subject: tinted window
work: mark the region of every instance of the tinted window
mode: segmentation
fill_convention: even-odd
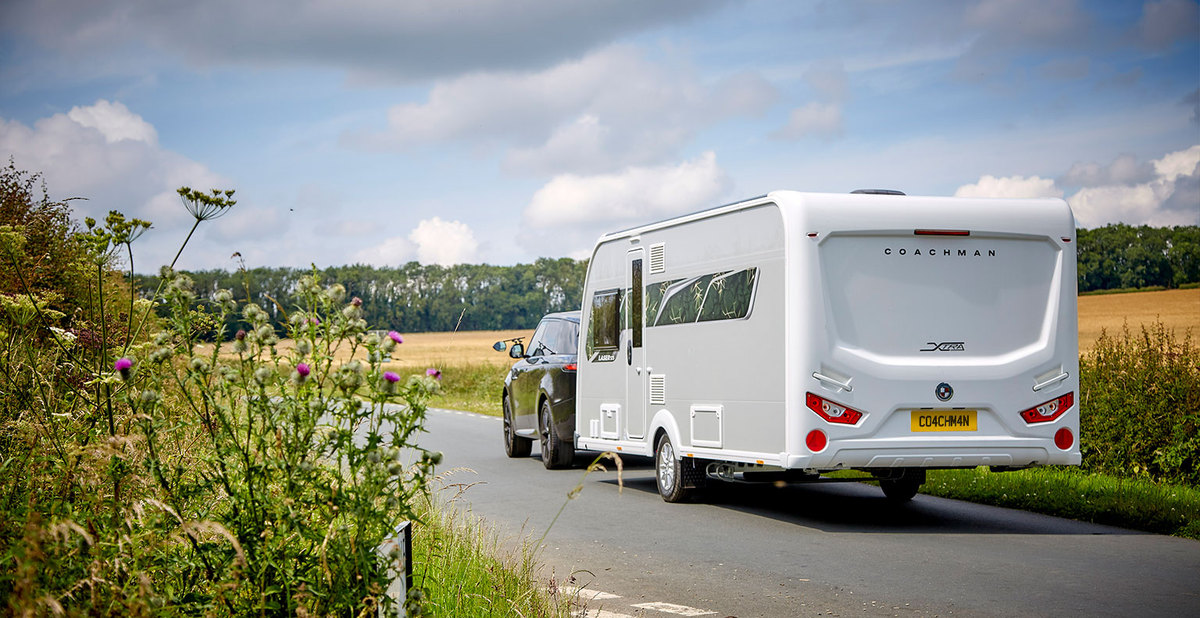
[[[757,267],[736,271],[727,271],[690,278],[659,282],[646,286],[647,322],[649,326],[655,326],[743,318],[748,315],[753,304],[757,274]]]
[[[609,351],[616,350],[619,346],[621,308],[624,304],[618,289],[594,292],[588,326],[587,355],[590,359],[594,351]]]
[[[544,342],[547,335],[548,325],[548,321],[542,321],[539,325],[530,341],[527,353],[530,356],[537,356],[545,354],[545,349]]]

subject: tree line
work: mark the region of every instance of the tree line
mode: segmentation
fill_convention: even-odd
[[[365,320],[379,328],[411,332],[433,332],[463,330],[532,329],[544,313],[579,309],[587,260],[540,258],[533,263],[507,266],[461,264],[447,267],[410,262],[396,268],[359,265],[326,268],[317,272],[325,283],[342,283],[349,297],[361,297]],[[1090,230],[1079,229],[1077,242],[1079,292],[1123,288],[1159,287],[1172,288],[1200,281],[1200,226],[1153,227],[1116,224]],[[220,289],[231,289],[237,298],[251,300],[268,311],[281,332],[287,309],[296,306],[295,296],[298,279],[312,270],[264,267],[234,271],[206,270],[186,273],[194,280],[199,303]],[[158,286],[158,277],[141,277],[141,285],[148,295]]]
[[[1200,282],[1200,226],[1151,227],[1113,224],[1089,230],[1081,229],[1077,232],[1078,282],[1080,292],[1115,289],[1152,287],[1175,288],[1186,284]]]

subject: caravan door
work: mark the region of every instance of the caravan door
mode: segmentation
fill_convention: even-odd
[[[626,347],[627,372],[626,389],[627,408],[625,430],[628,438],[642,438],[645,432],[646,420],[647,385],[649,373],[649,368],[645,366],[646,355],[643,345],[644,311],[644,290],[642,273],[644,251],[641,247],[628,251],[627,285],[629,290],[630,337]]]

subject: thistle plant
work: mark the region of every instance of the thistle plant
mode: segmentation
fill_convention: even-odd
[[[0,601],[10,613],[191,614],[360,614],[391,602],[383,593],[388,583],[376,549],[404,519],[415,519],[411,497],[424,492],[440,456],[417,447],[428,399],[440,386],[436,375],[403,376],[383,369],[404,339],[397,333],[371,336],[358,298],[348,300],[341,284],[323,284],[315,271],[300,282],[300,301],[288,310],[286,333],[276,332],[265,309],[224,290],[198,297],[188,276],[165,266],[158,290],[149,302],[131,295],[127,316],[113,320],[112,304],[98,300],[82,323],[102,325],[99,339],[65,323],[73,318],[50,309],[55,299],[45,295],[0,296],[0,377],[5,397],[0,425],[0,484],[5,504],[28,504],[0,525]],[[109,270],[112,253],[124,247],[132,267],[131,245],[151,224],[114,213],[79,237],[91,250],[97,300],[120,278]],[[233,206],[232,191],[198,192],[185,188],[179,192],[197,224],[225,214]],[[21,233],[5,228],[0,233],[8,263],[19,272]],[[226,327],[236,316],[248,327],[234,331]],[[352,359],[339,362],[333,352],[348,348]],[[150,317],[152,303],[163,315]],[[294,344],[280,346],[282,333]]]

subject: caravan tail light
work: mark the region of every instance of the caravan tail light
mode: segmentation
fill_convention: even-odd
[[[1029,409],[1023,411],[1019,414],[1028,424],[1032,424],[1053,421],[1059,417],[1073,406],[1073,400],[1074,394],[1072,392]]]
[[[918,236],[969,236],[971,231],[967,230],[938,229],[914,229],[914,234]]]
[[[807,407],[828,422],[838,424],[855,425],[861,418],[863,413],[825,399],[811,393],[807,393],[806,400]]]
[[[806,437],[806,445],[810,451],[817,453],[823,451],[826,447],[828,443],[826,435],[820,429],[814,429]]]
[[[577,363],[568,363],[563,366],[563,372],[577,372]]]

